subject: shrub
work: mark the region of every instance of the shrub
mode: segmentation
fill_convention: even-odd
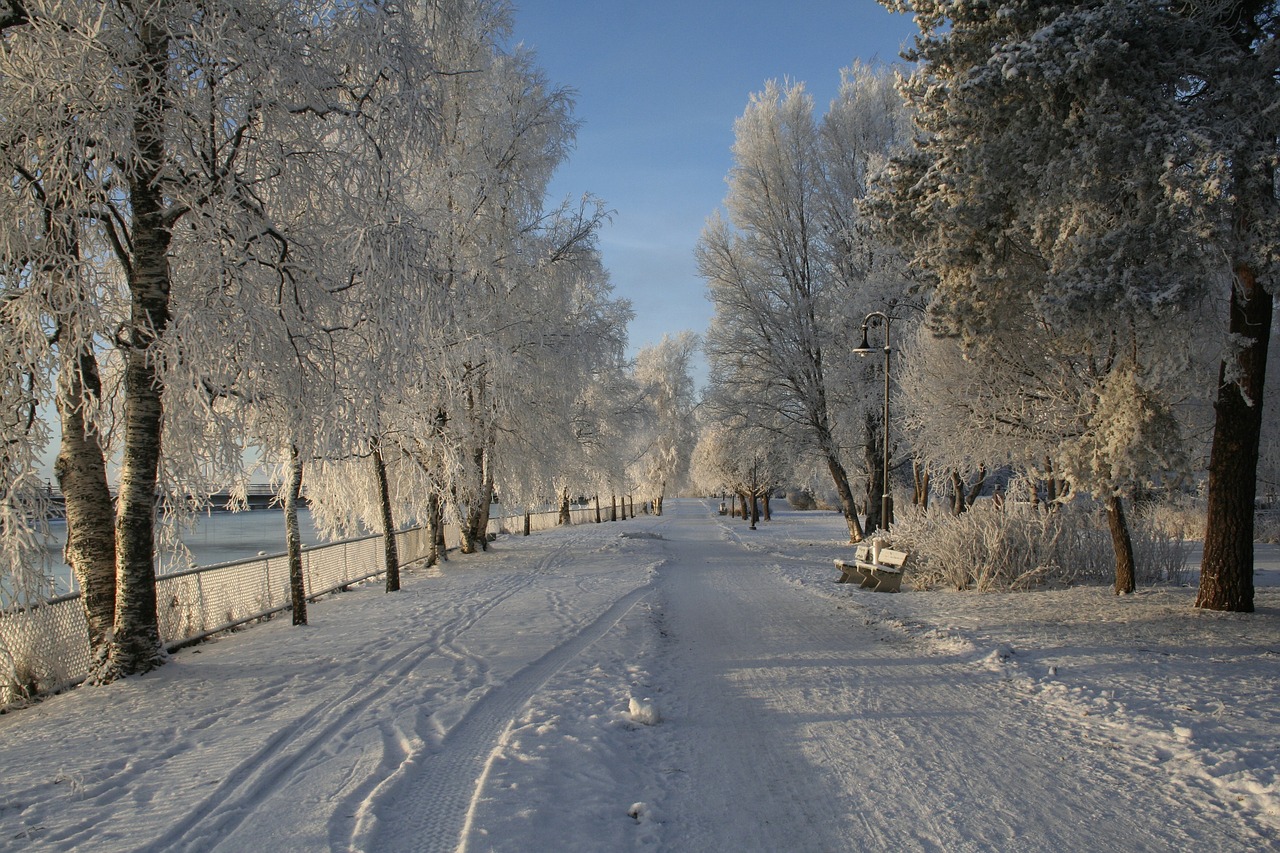
[[[1058,507],[1051,513],[1027,503],[981,501],[960,516],[941,510],[906,513],[892,529],[892,546],[912,553],[908,576],[917,589],[946,585],[957,589],[1008,590],[1089,582],[1106,582],[1114,579],[1114,552],[1103,514],[1079,501]],[[1186,550],[1180,539],[1165,535],[1157,525],[1139,519],[1131,528],[1138,582],[1184,582]]]
[[[1178,495],[1152,503],[1144,503],[1138,514],[1145,520],[1167,536],[1185,539],[1203,539],[1206,516],[1206,506],[1203,499],[1192,495]]]
[[[1255,519],[1255,541],[1273,544],[1280,544],[1280,513],[1272,512],[1258,513]]]
[[[806,489],[794,489],[787,491],[785,496],[788,503],[792,509],[804,511],[816,509],[817,503],[812,493]]]

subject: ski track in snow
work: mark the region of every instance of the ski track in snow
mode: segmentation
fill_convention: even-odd
[[[488,612],[537,581],[538,574],[565,557],[567,545],[563,545],[544,560],[538,571],[512,577],[503,576],[485,590],[486,597],[459,604],[463,611],[449,621],[430,630],[422,640],[370,669],[368,680],[350,686],[340,697],[317,706],[292,726],[279,730],[262,749],[247,758],[188,816],[149,846],[151,850],[199,850],[220,842],[228,849],[236,848],[226,843],[242,822],[255,816],[254,806],[317,763],[315,756],[340,752],[360,716],[377,715],[403,686],[404,678],[428,657],[450,649],[457,662],[453,673],[458,680],[475,682],[484,673],[483,661],[465,652],[458,638]],[[375,721],[390,752],[403,752],[418,740],[385,721]]]
[[[358,822],[350,847],[361,850],[391,849],[394,838],[395,849],[430,852],[465,849],[469,817],[476,798],[481,794],[491,758],[502,747],[507,732],[535,692],[562,668],[602,637],[651,591],[649,584],[631,590],[588,626],[509,680],[480,699],[462,721],[448,732],[440,749],[429,755],[411,757],[372,794],[367,805],[384,816],[368,823]]]
[[[468,600],[453,603],[454,615],[422,633],[421,640],[384,658],[378,654],[392,647],[389,640],[366,652],[371,666],[356,670],[366,677],[349,685],[338,697],[318,703],[295,722],[274,732],[264,745],[247,756],[178,822],[139,850],[238,850],[270,837],[273,812],[260,806],[273,798],[286,801],[288,790],[330,759],[352,750],[358,738],[374,730],[381,747],[354,763],[343,786],[350,789],[328,820],[327,834],[330,850],[380,849],[377,840],[393,826],[394,849],[451,850],[458,848],[474,794],[482,784],[489,757],[523,704],[547,678],[602,635],[650,591],[647,585],[631,589],[589,625],[574,628],[576,612],[565,595],[554,589],[533,592],[544,597],[561,633],[574,629],[573,635],[504,683],[494,683],[486,658],[467,649],[466,632],[505,602],[534,588],[539,581],[581,556],[582,548],[599,542],[567,531],[558,545],[531,570],[500,575],[481,583]],[[404,682],[427,658],[451,659],[451,681],[469,697],[481,696],[454,726],[443,724],[418,705],[420,689]],[[90,824],[77,833],[47,836],[44,840],[73,847],[92,836]],[[584,592],[586,581],[576,577],[573,589]],[[414,838],[413,847],[404,847],[403,838]]]

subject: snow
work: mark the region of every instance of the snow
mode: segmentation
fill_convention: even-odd
[[[848,551],[839,514],[782,512],[756,530],[714,513],[715,502],[667,501],[667,515],[498,539],[484,555],[455,556],[440,568],[406,573],[404,590],[388,596],[375,583],[316,603],[305,628],[277,619],[180,652],[161,670],[105,687],[80,689],[0,718],[0,850],[581,850],[1280,850],[1280,787],[1274,751],[1280,724],[1275,688],[1280,659],[1280,549],[1261,545],[1257,614],[1196,612],[1193,589],[1147,589],[1119,598],[1098,587],[1004,595],[950,592],[880,594],[833,583],[832,559]]]

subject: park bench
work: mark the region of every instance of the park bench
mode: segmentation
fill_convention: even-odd
[[[883,592],[899,592],[903,573],[903,568],[908,557],[906,552],[885,548],[879,549],[878,559],[873,558],[873,548],[869,545],[859,545],[855,551],[855,560],[851,562],[839,559],[834,560],[836,568],[842,572],[836,583],[847,583],[858,582],[860,587]]]

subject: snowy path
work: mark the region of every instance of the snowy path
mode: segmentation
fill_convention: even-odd
[[[671,807],[690,849],[782,850],[801,837],[809,850],[939,849],[946,850],[1188,849],[1196,839],[1220,838],[1217,849],[1242,849],[1259,840],[1222,831],[1225,815],[1203,807],[1188,815],[1194,792],[1162,789],[1164,780],[1144,766],[1127,766],[1122,756],[1073,737],[1068,728],[993,672],[938,653],[929,641],[890,635],[854,620],[844,610],[815,608],[811,594],[790,586],[732,546],[681,542],[682,559],[661,569],[673,672],[680,677],[669,692],[681,696],[682,747],[688,755],[688,792]]]
[[[942,631],[909,630],[873,616],[868,606],[912,600],[811,584],[802,577],[829,577],[828,557],[791,526],[751,532],[691,502],[671,502],[666,516],[502,539],[487,554],[455,558],[439,570],[409,574],[404,592],[387,596],[372,586],[320,602],[303,630],[277,620],[184,652],[156,673],[103,688],[80,690],[0,719],[0,850],[344,850],[383,851],[672,850],[1280,850],[1273,804],[1280,800],[1253,743],[1274,744],[1273,711],[1237,719],[1231,762],[1247,769],[1233,787],[1218,788],[1189,753],[1168,761],[1166,735],[1124,717],[1125,740],[1081,721],[1078,701],[1063,701]],[[653,703],[661,721],[630,714],[632,698]],[[1243,683],[1263,696],[1273,681]],[[1254,790],[1257,806],[1233,793]]]

